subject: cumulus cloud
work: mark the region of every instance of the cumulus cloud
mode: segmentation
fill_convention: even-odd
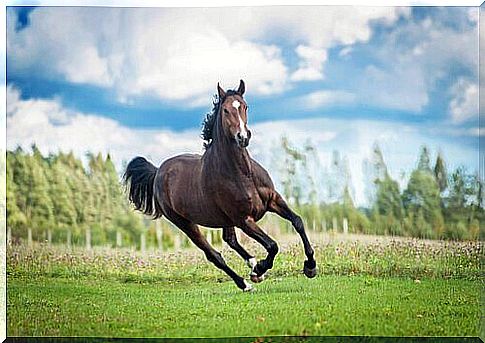
[[[356,73],[355,87],[354,92],[359,94],[361,103],[368,103],[381,107],[414,112],[418,114],[428,105],[431,92],[436,89],[437,82],[454,73],[457,67],[468,71],[473,78],[477,79],[478,61],[478,28],[476,22],[469,18],[468,12],[457,9],[453,11],[434,11],[435,15],[420,19],[412,18],[404,23],[393,28],[378,45],[372,47],[372,52],[376,62],[363,68],[362,73]],[[459,29],[447,24],[450,20],[459,21]],[[445,17],[454,14],[453,18]]]
[[[449,105],[449,112],[453,123],[458,124],[468,121],[471,119],[478,119],[478,85],[475,83],[465,79],[461,78],[451,88],[452,99]]]
[[[150,130],[132,129],[122,125],[117,121],[107,118],[66,109],[57,99],[36,99],[22,100],[18,90],[9,86],[7,90],[7,149],[14,149],[18,146],[28,149],[32,143],[36,144],[43,153],[62,151],[73,151],[77,156],[83,157],[87,151],[96,152],[110,153],[120,167],[123,160],[128,160],[139,154],[150,157],[156,162],[175,154],[188,151],[197,152],[202,152],[202,144],[197,130],[193,130],[177,133],[167,130]]]
[[[303,108],[311,109],[327,107],[335,105],[340,105],[353,103],[356,99],[356,95],[350,92],[337,90],[322,90],[318,91],[312,92],[299,98],[298,101]]]
[[[17,31],[15,11],[9,8],[7,24],[7,40],[9,67],[18,72],[39,72],[49,77],[60,77],[70,82],[88,84],[115,89],[121,101],[128,102],[130,97],[151,95],[169,101],[175,101],[194,106],[199,105],[201,97],[206,97],[213,92],[212,85],[219,81],[228,86],[236,85],[240,77],[252,85],[249,91],[262,95],[280,93],[288,87],[290,80],[300,81],[321,79],[328,48],[340,44],[348,45],[369,40],[372,33],[371,22],[378,20],[388,24],[396,21],[399,15],[408,13],[409,9],[386,7],[302,7],[295,11],[293,7],[264,7],[196,8],[90,8],[68,7],[40,7],[31,12],[29,25]],[[282,40],[291,46],[295,46],[300,62],[296,70],[291,71],[282,56],[281,48],[274,43]]]
[[[309,81],[318,80],[323,78],[323,64],[327,59],[327,53],[325,49],[309,47],[309,46],[300,45],[296,48],[296,52],[300,59],[299,67],[291,76],[291,80],[296,81]]]

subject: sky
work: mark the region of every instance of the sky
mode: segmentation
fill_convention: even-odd
[[[249,152],[272,172],[270,150],[284,134],[298,147],[310,139],[323,163],[329,163],[334,149],[349,159],[356,204],[365,204],[362,161],[369,157],[375,142],[380,145],[392,176],[405,186],[406,177],[415,165],[420,146],[426,144],[431,150],[433,159],[441,151],[450,169],[462,164],[472,171],[478,168],[478,7],[441,7],[268,6],[264,7],[187,8],[7,7],[7,148],[29,147],[34,141],[43,153],[72,150],[80,157],[88,151],[110,152],[118,167],[136,155],[146,156],[158,164],[166,158],[182,152],[203,152],[200,128],[204,114],[210,110],[218,81],[225,89],[237,87],[241,78],[246,82],[246,100],[249,106],[249,126],[254,133]]]

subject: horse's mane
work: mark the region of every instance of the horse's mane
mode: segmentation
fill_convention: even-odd
[[[214,132],[213,132],[220,106],[224,101],[226,97],[231,95],[240,94],[235,90],[227,90],[226,94],[224,98],[220,99],[218,95],[215,94],[213,97],[213,107],[211,111],[205,115],[202,125],[202,129],[201,136],[204,141],[203,145],[205,149],[209,148],[212,142]]]

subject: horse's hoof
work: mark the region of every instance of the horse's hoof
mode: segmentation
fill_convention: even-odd
[[[311,268],[308,264],[309,264],[308,261],[305,261],[304,263],[304,267],[303,271],[306,277],[307,276],[309,278],[314,278],[317,274],[317,268],[314,262],[313,265],[315,265]]]
[[[251,292],[255,290],[255,288],[250,284],[245,281],[244,280],[245,285],[245,289],[244,287],[243,292]]]
[[[259,276],[256,274],[251,273],[250,278],[253,283],[259,283],[263,281],[264,281],[265,277],[264,278],[264,274],[260,276]]]

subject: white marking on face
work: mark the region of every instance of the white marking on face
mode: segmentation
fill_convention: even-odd
[[[241,103],[237,100],[234,100],[232,104],[233,107],[237,109],[235,110],[239,110],[240,104]]]
[[[240,133],[243,138],[247,138],[248,135],[247,132],[245,125],[245,124],[242,119],[240,115],[239,116],[239,117],[240,131],[241,129]]]

